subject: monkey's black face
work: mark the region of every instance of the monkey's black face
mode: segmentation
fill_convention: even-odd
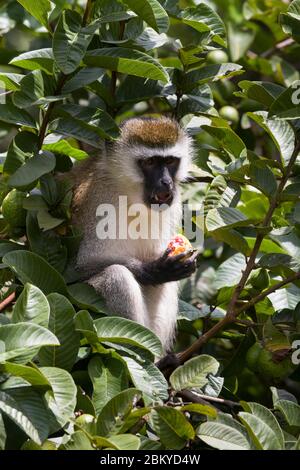
[[[172,156],[166,157],[155,156],[148,158],[139,160],[138,164],[144,176],[144,197],[145,203],[149,206],[156,204],[160,205],[164,204],[171,205],[175,195],[176,190],[175,177],[179,167],[180,159]]]

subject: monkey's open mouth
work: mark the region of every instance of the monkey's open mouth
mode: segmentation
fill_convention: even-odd
[[[171,204],[173,200],[173,196],[172,192],[158,192],[160,193],[156,193],[151,196],[150,201],[151,204],[157,204],[159,205],[166,204],[170,205]]]

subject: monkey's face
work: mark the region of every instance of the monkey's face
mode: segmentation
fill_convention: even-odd
[[[152,156],[151,158],[138,159],[138,165],[143,175],[144,183],[144,201],[149,207],[154,204],[159,205],[166,204],[171,205],[176,192],[176,188],[175,177],[179,167],[180,159],[172,156],[168,156],[164,157],[160,156]]]

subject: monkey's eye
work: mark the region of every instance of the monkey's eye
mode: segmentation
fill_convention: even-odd
[[[142,165],[149,168],[154,166],[156,162],[154,157],[150,157],[152,158],[148,158],[142,161]]]
[[[178,164],[179,160],[178,158],[170,156],[171,157],[165,157],[164,160],[165,164],[168,165],[173,165]]]

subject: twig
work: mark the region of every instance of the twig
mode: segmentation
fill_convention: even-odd
[[[4,299],[0,304],[0,311],[4,310],[10,303],[14,301],[16,295],[15,292],[12,292],[9,296]]]
[[[264,58],[268,58],[269,57],[278,51],[283,49],[291,45],[295,42],[293,38],[288,38],[280,42],[273,47],[262,53],[260,56]]]
[[[198,182],[203,183],[208,183],[212,182],[212,181],[214,177],[212,176],[192,176],[185,179],[182,184],[186,184]]]
[[[232,401],[217,397],[212,397],[207,395],[201,394],[194,394],[194,393],[187,390],[185,390],[178,393],[177,394],[177,395],[182,396],[190,401],[197,403],[203,403],[211,402],[230,407],[230,408],[235,407],[241,407],[241,405],[237,402]]]
[[[188,390],[182,390],[182,391],[176,393],[177,396],[182,398],[189,402],[205,405],[213,406],[213,408],[215,408],[218,412],[218,410],[215,406],[211,405],[208,401]],[[178,403],[177,406],[180,406],[180,403]]]
[[[82,26],[86,26],[86,25],[89,21],[90,16],[92,9],[92,5],[94,0],[88,0],[86,4],[85,10],[84,13],[82,22]]]

